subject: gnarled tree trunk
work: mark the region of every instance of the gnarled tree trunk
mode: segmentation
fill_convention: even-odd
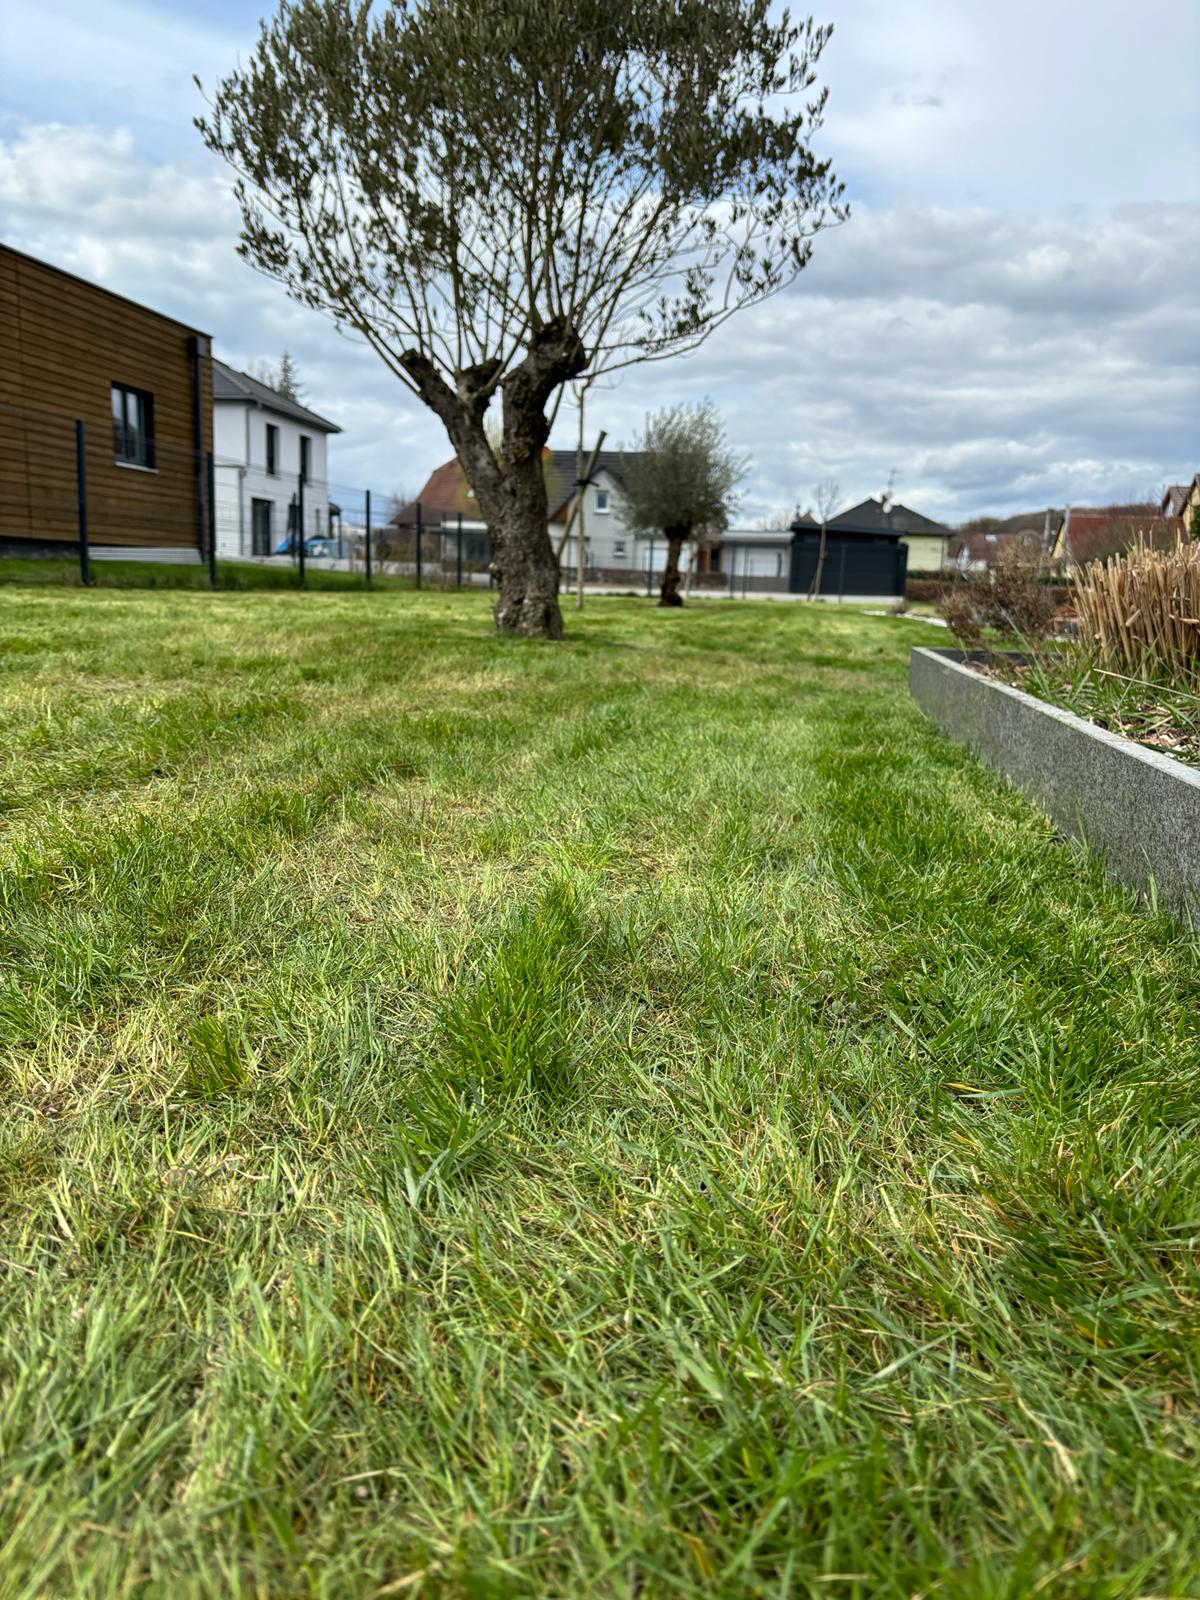
[[[488,518],[494,549],[492,569],[500,591],[493,610],[497,630],[533,637],[562,638],[563,624],[558,599],[560,569],[549,537],[547,501],[540,444],[536,451],[507,462],[503,470],[498,515]]]
[[[492,570],[500,589],[493,613],[497,629],[531,637],[562,638],[563,626],[558,600],[559,568],[549,536],[547,502],[541,455],[550,431],[545,408],[554,390],[584,370],[588,356],[572,328],[555,322],[531,333],[527,356],[500,383],[503,425],[499,457],[494,453],[485,432],[483,419],[494,389],[497,366],[493,361],[459,372],[453,390],[427,358],[414,350],[401,358],[422,399],[441,417],[487,525],[493,546]]]
[[[667,554],[660,594],[659,607],[681,607],[684,603],[680,591],[680,558],[683,546],[690,535],[690,526],[677,526],[664,529],[667,545]]]

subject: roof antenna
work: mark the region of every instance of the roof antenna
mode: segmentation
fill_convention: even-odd
[[[894,488],[898,470],[893,466],[890,470],[887,486],[881,498],[881,508],[884,513],[890,513],[894,502]]]

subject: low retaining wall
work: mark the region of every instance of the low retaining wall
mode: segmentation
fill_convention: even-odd
[[[915,701],[950,737],[970,747],[1038,804],[1062,830],[1103,854],[1111,877],[1145,892],[1152,878],[1160,902],[1200,923],[1200,771],[1091,724],[1072,713],[974,671],[966,662],[983,658],[981,653],[921,648],[912,651],[909,684]]]

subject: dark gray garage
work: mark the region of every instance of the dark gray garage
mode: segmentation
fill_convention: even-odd
[[[879,597],[904,596],[908,553],[899,532],[856,532],[831,529],[827,530],[826,558],[819,593],[834,598],[845,595]],[[809,524],[799,521],[792,526],[790,592],[803,594],[809,591],[817,565],[821,533]]]

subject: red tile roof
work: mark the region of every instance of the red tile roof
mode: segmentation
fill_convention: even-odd
[[[401,508],[390,519],[393,525],[407,527],[415,523],[416,505],[420,503],[424,525],[431,526],[455,519],[460,512],[468,520],[479,520],[480,511],[470,491],[458,460],[454,458],[435,469],[430,475],[417,498]]]
[[[1145,514],[1123,508],[1105,510],[1071,510],[1066,531],[1066,543],[1069,549],[1069,558],[1077,564],[1106,559],[1127,549],[1141,537],[1148,545],[1161,549],[1171,548],[1184,529],[1180,518]]]

